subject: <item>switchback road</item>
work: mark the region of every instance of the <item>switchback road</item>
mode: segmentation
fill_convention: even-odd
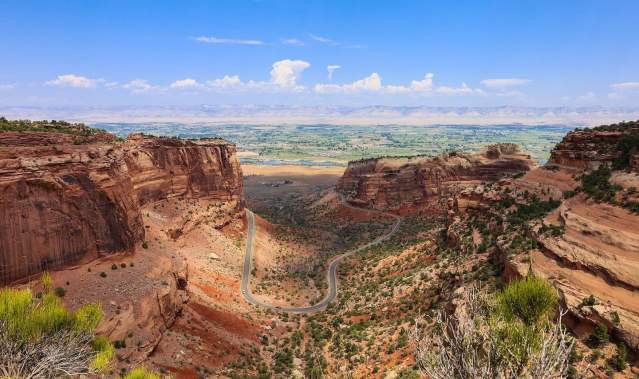
[[[275,311],[297,313],[311,313],[323,310],[337,297],[337,269],[340,262],[350,256],[356,253],[378,244],[392,237],[397,231],[401,223],[401,218],[394,214],[381,211],[363,208],[355,207],[349,204],[341,197],[339,197],[343,206],[358,210],[362,210],[374,214],[379,214],[394,218],[395,222],[390,231],[370,242],[364,245],[334,257],[330,261],[327,273],[328,288],[328,292],[324,298],[319,302],[313,305],[305,307],[283,307],[267,303],[254,297],[249,286],[251,273],[254,239],[256,230],[254,213],[246,208],[246,214],[248,226],[248,232],[242,277],[241,288],[241,294],[248,302],[254,305],[270,309]]]

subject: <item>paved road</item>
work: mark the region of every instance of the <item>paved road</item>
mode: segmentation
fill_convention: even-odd
[[[252,262],[253,244],[255,233],[255,217],[253,212],[246,208],[246,215],[248,223],[248,233],[241,285],[241,292],[243,297],[251,304],[277,311],[296,313],[310,313],[323,310],[337,297],[337,269],[340,262],[346,258],[358,252],[380,243],[392,237],[397,231],[401,223],[401,218],[397,215],[385,212],[363,208],[355,207],[349,204],[342,198],[340,198],[343,206],[354,209],[366,211],[370,213],[384,215],[395,219],[395,223],[389,232],[364,245],[332,258],[329,264],[329,268],[327,272],[327,279],[329,286],[328,294],[319,302],[313,305],[306,307],[282,307],[270,304],[257,299],[253,296],[249,285],[250,279]]]

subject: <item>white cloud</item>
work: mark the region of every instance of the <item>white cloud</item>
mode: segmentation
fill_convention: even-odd
[[[346,93],[369,92],[392,94],[405,94],[412,93],[419,94],[466,95],[485,95],[484,91],[480,89],[473,89],[463,82],[461,87],[454,87],[444,86],[436,87],[433,83],[434,73],[429,73],[425,74],[424,78],[419,80],[414,80],[408,85],[383,85],[381,77],[377,73],[373,73],[369,76],[351,83],[342,85],[334,84],[315,84],[314,91],[318,93]]]
[[[431,91],[433,88],[433,80],[434,74],[432,73],[426,73],[423,80],[413,80],[411,83],[411,89],[414,91],[419,91],[417,92],[426,91]]]
[[[238,75],[230,76],[226,75],[220,79],[215,79],[207,82],[207,86],[218,89],[228,89],[239,88],[243,86],[244,84]]]
[[[329,81],[333,79],[332,78],[334,71],[342,67],[339,65],[328,65],[327,68],[328,73],[328,77]]]
[[[387,85],[386,88],[387,92],[392,93],[408,93],[412,92],[421,93],[425,93],[433,91],[433,81],[434,73],[426,73],[423,79],[419,80],[412,80],[409,86],[399,85]]]
[[[282,44],[296,46],[304,46],[305,44],[304,42],[298,39],[294,38],[286,38],[281,40]]]
[[[128,89],[129,89],[134,93],[140,93],[147,92],[159,88],[150,84],[145,80],[139,79],[135,79],[123,85],[123,88]]]
[[[460,87],[455,88],[455,87],[444,86],[438,87],[434,90],[438,93],[446,95],[469,95],[474,94],[481,95],[485,94],[483,90],[479,89],[473,89],[466,84],[467,83],[462,83]]]
[[[201,84],[196,81],[196,80],[189,78],[185,78],[185,79],[175,81],[175,82],[171,83],[169,87],[175,89],[189,89],[201,87]]]
[[[508,88],[509,87],[518,86],[530,83],[530,79],[510,78],[500,78],[498,79],[486,79],[481,81],[480,83],[485,86],[489,88],[498,89]]]
[[[353,83],[341,85],[333,84],[316,84],[314,88],[315,92],[320,93],[349,93],[366,91],[369,92],[374,92],[383,89],[381,78],[378,73],[373,73],[367,77],[353,82]]]
[[[318,42],[329,45],[334,46],[340,45],[340,43],[329,38],[324,37],[315,35],[314,34],[310,34],[310,38]]]
[[[302,60],[295,60],[285,59],[273,63],[270,73],[271,77],[271,82],[277,86],[285,88],[292,88],[301,89],[302,87],[297,86],[297,82],[301,76],[301,73],[309,67],[310,67],[310,63]]]
[[[222,78],[213,79],[206,82],[206,88],[211,90],[220,91],[246,91],[265,92],[274,93],[272,92],[293,91],[297,92],[302,91],[306,88],[298,83],[301,77],[303,71],[310,67],[310,63],[302,60],[295,60],[285,59],[273,63],[270,73],[270,80],[266,81],[256,81],[252,80],[246,81],[242,81],[238,75],[231,76],[227,75]]]
[[[198,37],[193,38],[199,42],[210,44],[216,44],[237,45],[263,45],[263,42],[259,40],[247,39],[240,39],[220,38],[212,36],[202,36]]]
[[[17,86],[14,84],[0,84],[0,91],[11,90],[15,88]]]
[[[611,84],[611,87],[616,89],[619,90],[639,90],[639,82],[620,82],[622,83],[617,83]]]
[[[82,76],[71,74],[67,74],[65,75],[59,75],[55,80],[47,81],[46,84],[63,87],[86,88],[96,88],[97,84],[103,81],[103,79],[92,79]]]

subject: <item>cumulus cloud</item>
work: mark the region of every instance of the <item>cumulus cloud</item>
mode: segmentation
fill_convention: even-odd
[[[294,38],[286,38],[281,40],[282,44],[296,46],[304,46],[305,44],[304,42],[298,39]]]
[[[328,77],[329,81],[333,79],[332,78],[334,71],[342,67],[339,65],[328,65],[327,68],[328,73]]]
[[[59,75],[56,79],[52,80],[46,82],[47,85],[51,85],[55,86],[64,87],[85,88],[86,89],[91,88],[95,88],[104,79],[92,79],[82,76],[71,74],[66,74],[64,75]]]
[[[496,89],[502,89],[511,87],[524,85],[530,83],[530,79],[512,78],[500,78],[496,79],[487,79],[480,81],[481,84],[489,88]]]
[[[189,78],[185,78],[185,79],[175,81],[175,82],[171,83],[169,87],[173,89],[189,89],[201,87],[201,84],[196,81],[196,80]]]
[[[196,41],[209,44],[213,44],[236,45],[263,45],[263,42],[259,40],[247,39],[220,38],[212,36],[200,36],[194,38]]]
[[[243,83],[238,75],[231,76],[225,75],[223,78],[211,80],[206,82],[207,86],[218,89],[227,89],[240,88],[243,84]]]
[[[401,93],[420,92],[424,93],[433,91],[433,81],[434,73],[426,73],[423,79],[419,80],[412,80],[409,86],[399,85],[390,85],[386,86],[386,90],[390,93]]]
[[[301,91],[306,88],[298,83],[301,77],[303,71],[310,67],[310,63],[302,60],[297,60],[285,59],[273,63],[270,73],[270,80],[266,81],[253,81],[255,80],[244,81],[237,75],[230,76],[226,75],[223,77],[207,81],[204,87],[209,90],[220,91],[224,90],[233,91],[249,91],[264,92]]]
[[[611,84],[611,87],[617,90],[639,90],[639,82],[620,82],[622,83],[617,83]]]
[[[413,80],[411,83],[411,89],[415,91],[431,91],[433,88],[433,80],[434,74],[432,73],[427,73],[422,80]]]
[[[318,93],[343,93],[366,92],[373,92],[381,90],[383,88],[381,78],[378,73],[373,73],[370,75],[362,79],[352,82],[354,83],[340,85],[334,84],[316,84],[314,87],[314,91]]]
[[[131,90],[134,93],[142,93],[157,89],[159,87],[149,84],[146,80],[140,79],[136,79],[127,83],[122,86],[123,88]]]
[[[412,81],[407,85],[383,85],[381,77],[378,73],[373,73],[369,76],[349,84],[315,84],[314,91],[318,93],[355,93],[362,92],[392,94],[415,94],[430,95],[434,94],[451,95],[485,95],[484,91],[480,89],[473,89],[463,82],[460,87],[441,86],[437,87],[433,83],[434,74],[428,73],[421,79]]]
[[[297,88],[297,82],[300,78],[303,71],[310,67],[310,63],[302,60],[295,60],[285,59],[273,63],[272,69],[270,72],[271,78],[271,82],[277,86],[285,88]]]

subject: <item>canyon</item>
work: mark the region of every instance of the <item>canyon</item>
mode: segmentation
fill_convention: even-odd
[[[191,141],[135,135],[118,142],[111,134],[94,143],[78,143],[75,137],[59,133],[35,132],[0,132],[0,262],[0,283],[5,284],[30,278],[46,270],[53,270],[93,260],[106,254],[134,251],[135,245],[145,242],[145,229],[142,221],[141,206],[170,198],[202,198],[234,203],[238,212],[242,206],[242,175],[233,145],[221,140]]]
[[[182,378],[250,376],[265,370],[279,377],[302,377],[314,368],[356,377],[390,378],[417,372],[407,333],[418,314],[432,315],[435,309],[454,310],[461,292],[474,285],[492,286],[531,274],[546,278],[558,291],[566,325],[578,339],[578,354],[596,354],[586,343],[596,326],[605,324],[615,342],[624,342],[632,352],[639,350],[639,284],[636,273],[639,268],[639,215],[630,207],[639,200],[638,154],[632,138],[639,134],[639,126],[622,124],[570,132],[554,148],[547,163],[540,166],[516,144],[495,144],[475,153],[451,152],[437,156],[383,157],[350,162],[344,171],[336,167],[240,166],[234,145],[221,139],[188,140],[133,134],[122,140],[108,133],[83,135],[38,131],[0,133],[0,279],[4,285],[31,286],[43,271],[51,271],[55,286],[65,288],[64,303],[72,309],[96,301],[102,304],[105,316],[97,331],[118,343],[116,368],[124,371],[141,364]],[[312,305],[326,294],[326,262],[343,252],[375,240],[393,228],[392,219],[372,215],[358,208],[376,209],[403,217],[396,234],[378,246],[370,246],[342,261],[336,275],[339,288],[335,300],[321,312],[300,316],[253,306],[242,300],[240,286],[247,229],[244,207],[255,211],[255,251],[250,281],[256,297],[280,308]],[[596,200],[584,190],[583,177],[602,167],[615,167],[608,178],[616,194]],[[579,371],[603,378],[610,347],[593,363],[576,362]],[[619,377],[632,377],[634,366]],[[341,195],[352,207],[342,206]]]

